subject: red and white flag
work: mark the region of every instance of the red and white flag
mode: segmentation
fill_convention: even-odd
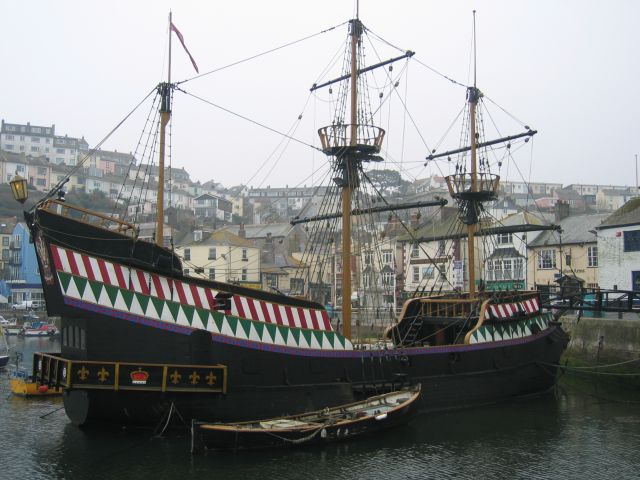
[[[199,70],[197,65],[194,59],[187,48],[185,44],[183,36],[176,26],[171,21],[170,27],[173,32],[175,32],[183,47],[185,51],[188,55],[190,59],[193,66],[197,73],[199,73]]]

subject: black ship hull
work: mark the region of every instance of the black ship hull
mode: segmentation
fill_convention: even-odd
[[[229,386],[227,394],[211,393],[124,391],[79,388],[66,390],[64,399],[67,416],[78,425],[96,422],[152,424],[160,421],[170,409],[172,403],[185,420],[234,421],[297,413],[349,402],[359,397],[393,390],[403,385],[421,383],[427,395],[421,396],[419,408],[424,411],[445,410],[495,402],[546,391],[554,386],[557,364],[566,344],[566,334],[556,325],[524,341],[505,341],[481,345],[411,348],[399,350],[356,350],[332,356],[319,352],[315,355],[258,350],[233,343],[212,341],[209,345],[197,345],[192,336],[158,329],[88,312],[81,316],[63,316],[63,329],[82,325],[86,327],[87,359],[103,360],[107,358],[126,360],[130,362],[166,364],[221,364],[226,366]],[[62,357],[73,357],[71,349],[63,349]]]
[[[542,314],[526,321],[538,321],[543,328],[521,335],[505,335],[499,340],[471,344],[353,349],[350,342],[331,330],[325,310],[313,302],[182,276],[179,262],[168,250],[41,208],[27,218],[35,239],[49,315],[61,315],[62,349],[54,381],[66,385],[64,403],[68,417],[79,426],[96,422],[156,424],[175,410],[183,420],[234,421],[289,415],[354,401],[358,397],[395,390],[403,385],[421,383],[424,391],[418,408],[429,411],[478,405],[546,391],[555,384],[556,366],[568,340],[564,331]]]

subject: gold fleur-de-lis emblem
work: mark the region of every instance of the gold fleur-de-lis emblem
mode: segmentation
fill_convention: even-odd
[[[200,379],[200,375],[194,370],[192,374],[189,375],[189,379],[190,379],[192,385],[196,385],[199,381]]]
[[[108,372],[103,366],[100,371],[97,374],[98,377],[100,382],[105,382],[108,376],[109,377],[110,376],[110,372]]]
[[[90,371],[84,367],[83,365],[81,369],[77,371],[78,376],[80,380],[85,381],[88,377],[90,373]]]
[[[214,373],[213,371],[210,371],[208,375],[206,377],[207,384],[210,386],[212,386],[216,383],[217,379],[217,377]]]
[[[171,380],[174,385],[180,382],[182,376],[181,375],[177,370],[174,370],[170,377]]]

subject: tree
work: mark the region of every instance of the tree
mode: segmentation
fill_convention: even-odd
[[[82,191],[78,191],[74,190],[66,194],[66,200],[72,204],[89,210],[110,213],[114,211],[115,202],[108,198],[106,194],[99,190],[95,190],[90,193],[86,193]]]
[[[400,195],[405,193],[410,182],[403,179],[398,171],[387,169],[380,170],[372,170],[366,173],[371,183],[382,195],[389,196]]]

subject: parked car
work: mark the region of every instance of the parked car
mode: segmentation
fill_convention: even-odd
[[[36,309],[40,309],[45,307],[45,303],[44,300],[33,300],[32,303],[32,307],[30,308]]]
[[[33,302],[29,300],[25,300],[21,302],[13,304],[12,307],[13,310],[27,310],[31,308],[33,308]]]

